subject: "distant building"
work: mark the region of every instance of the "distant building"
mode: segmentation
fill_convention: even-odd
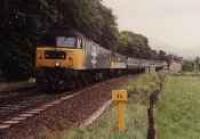
[[[181,71],[182,69],[182,61],[180,60],[171,60],[170,63],[169,68],[169,72],[173,73],[177,73]]]

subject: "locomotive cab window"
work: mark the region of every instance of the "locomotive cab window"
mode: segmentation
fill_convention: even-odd
[[[64,36],[60,37],[62,36],[56,38],[56,45],[59,47],[63,47],[76,48],[76,41],[77,41],[75,37],[62,37]]]

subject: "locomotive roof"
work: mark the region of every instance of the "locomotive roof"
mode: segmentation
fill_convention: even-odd
[[[81,34],[81,33],[74,29],[70,29],[66,27],[61,27],[57,28],[59,27],[53,27],[55,28],[51,28],[47,34],[55,37],[56,36],[68,36],[81,37],[85,37],[85,36]]]

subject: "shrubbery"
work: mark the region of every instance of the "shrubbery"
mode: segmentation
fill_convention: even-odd
[[[134,99],[133,103],[134,102],[140,101],[138,102],[141,103],[147,104],[149,99],[150,95],[156,91],[160,91],[161,88],[163,83],[166,76],[166,74],[158,73],[155,73],[151,74],[145,74],[140,76],[143,76],[129,83],[128,87],[128,91],[129,97],[130,99]]]

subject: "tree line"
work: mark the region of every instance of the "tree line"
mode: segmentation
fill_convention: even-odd
[[[191,60],[184,60],[183,62],[183,66],[182,67],[183,71],[190,72],[200,72],[200,57],[196,57],[195,59]]]
[[[42,36],[46,32],[53,26],[64,26],[79,31],[89,38],[107,48],[132,57],[153,59],[160,60],[167,60],[169,57],[165,52],[161,50],[157,52],[149,47],[148,38],[143,35],[128,31],[119,32],[115,16],[113,15],[112,10],[103,5],[101,0],[0,0],[0,16],[1,20],[0,25],[0,66],[1,76],[8,80],[17,79],[25,79],[31,76],[34,72],[34,60],[36,43]]]

